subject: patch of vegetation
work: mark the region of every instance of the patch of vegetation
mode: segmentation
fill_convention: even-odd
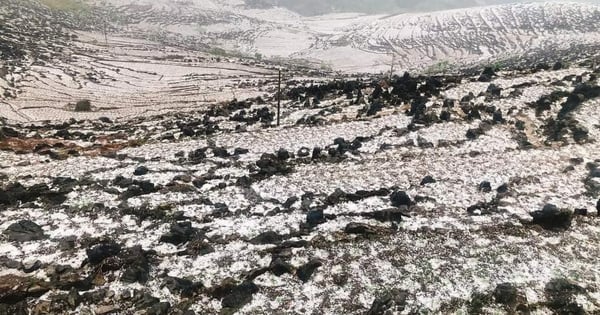
[[[75,105],[75,111],[78,112],[88,112],[92,110],[90,100],[79,100]]]
[[[444,60],[431,65],[423,72],[428,75],[439,74],[443,74],[448,72],[454,69],[456,67],[448,61]]]
[[[54,10],[65,11],[85,11],[89,10],[89,6],[86,4],[79,0],[40,0],[40,2],[49,8]]]

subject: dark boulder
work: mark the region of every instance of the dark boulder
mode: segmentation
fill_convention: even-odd
[[[0,277],[0,305],[9,304],[14,304],[23,301],[31,297],[38,297],[49,291],[51,287],[50,284],[41,280],[30,277],[22,277],[14,275],[4,275]],[[8,315],[12,313],[6,313]],[[2,309],[1,305],[0,310]]]
[[[452,99],[444,99],[443,106],[443,108],[453,108],[455,106],[456,102],[456,100]]]
[[[318,268],[322,266],[322,262],[320,260],[314,259],[301,266],[297,269],[296,274],[300,280],[304,283],[308,282],[316,270]]]
[[[292,169],[285,160],[280,159],[273,154],[264,153],[261,157],[256,163],[259,169],[258,174],[264,176],[272,176],[278,174],[285,174],[290,173]]]
[[[121,276],[121,281],[128,283],[133,283],[137,282],[143,284],[149,280],[150,266],[150,256],[156,253],[152,251],[144,251],[141,246],[134,246],[123,251],[118,255],[124,270]]]
[[[402,191],[395,191],[390,195],[390,199],[392,206],[397,207],[405,206],[409,207],[413,204],[410,198],[406,192]]]
[[[0,138],[3,134],[3,136],[8,137],[17,138],[20,136],[19,132],[12,128],[4,126],[0,128]],[[1,137],[0,140],[2,139]]]
[[[426,184],[436,183],[436,181],[432,176],[428,175],[429,176],[425,176],[420,183],[421,186],[428,185]]]
[[[560,278],[558,279],[554,279],[547,283],[544,290],[547,301],[547,305],[557,314],[586,314],[585,310],[576,302],[576,295],[586,293],[586,290],[582,287],[566,279]]]
[[[158,302],[153,305],[146,310],[146,314],[149,315],[168,315],[170,310],[171,306],[169,302]]]
[[[505,121],[503,117],[502,113],[500,109],[499,109],[493,113],[493,121],[496,123],[503,123]]]
[[[518,291],[516,287],[509,283],[503,283],[497,285],[493,293],[494,298],[496,303],[500,304],[509,305],[513,305],[517,303]]]
[[[478,189],[481,192],[488,193],[492,191],[491,183],[488,181],[484,181],[479,184]]]
[[[29,220],[22,220],[8,226],[6,230],[2,233],[7,236],[9,241],[20,242],[24,242],[47,239],[47,237],[44,233],[41,227],[35,223]]]
[[[279,257],[275,257],[272,261],[269,266],[269,271],[271,271],[274,275],[279,276],[283,275],[284,274],[291,274],[293,271],[294,267],[289,263],[285,261],[281,258]]]
[[[347,224],[344,230],[345,234],[352,234],[365,235],[365,236],[377,234],[378,229],[376,227],[363,223],[352,222],[352,223]]]
[[[324,223],[326,220],[322,209],[313,209],[315,210],[310,210],[307,214],[306,221],[309,226],[313,227],[320,224]]]
[[[160,237],[161,242],[169,243],[175,245],[179,245],[187,242],[196,236],[199,232],[197,229],[192,227],[192,223],[188,221],[184,222],[177,222],[172,224],[169,232]]]
[[[165,287],[173,294],[178,294],[182,297],[193,297],[197,292],[203,288],[203,284],[200,282],[196,282],[186,279],[179,278],[175,277],[166,277],[162,286]]]
[[[409,296],[408,291],[394,289],[376,298],[373,303],[366,315],[385,315],[388,311],[395,312],[402,312],[405,308],[407,300]]]
[[[211,253],[215,251],[213,247],[209,243],[206,239],[202,238],[197,238],[191,240],[187,243],[185,251],[178,254],[181,255],[189,255],[194,257],[199,256],[205,255]]]
[[[472,129],[468,129],[466,135],[467,139],[471,140],[475,140],[476,139],[480,136],[484,134],[484,133],[481,129],[477,128],[470,128]]]
[[[293,196],[286,199],[286,201],[281,205],[285,208],[288,209],[292,207],[293,205],[294,204],[300,200],[297,196]]]
[[[206,155],[206,148],[202,148],[189,152],[188,155],[188,160],[192,163],[199,163],[203,161],[207,156]]]
[[[249,150],[244,148],[235,148],[234,151],[234,155],[239,156],[239,155],[243,155],[249,153]]]
[[[140,176],[148,174],[149,170],[147,167],[143,166],[138,166],[134,171],[134,175],[136,176]]]
[[[503,184],[496,189],[497,193],[500,194],[504,194],[508,193],[509,189],[509,188],[508,184],[504,183],[506,184]]]
[[[259,288],[255,284],[251,282],[244,282],[232,288],[224,297],[221,303],[222,307],[234,310],[240,309],[245,305],[251,302],[254,294],[259,292]]]
[[[282,148],[280,148],[277,152],[277,157],[279,160],[283,160],[283,161],[287,160],[291,158],[291,156],[290,152]]]
[[[490,84],[487,89],[486,92],[492,96],[498,97],[501,96],[502,88],[501,88],[494,84]]]
[[[213,154],[215,157],[224,158],[231,156],[225,147],[216,147],[212,149]]]
[[[439,117],[441,121],[450,121],[451,119],[451,113],[448,111],[445,110],[441,112],[440,117]]]
[[[86,251],[87,255],[87,259],[89,263],[94,264],[99,264],[107,258],[112,257],[118,255],[121,251],[121,246],[114,241],[110,241],[95,246],[90,249]]]
[[[297,155],[299,157],[306,157],[310,156],[310,149],[306,147],[303,147],[298,150]]]
[[[570,126],[570,130],[571,130],[574,141],[579,144],[585,143],[589,138],[589,131],[586,127],[579,124],[575,124]]]
[[[312,153],[312,159],[315,160],[320,158],[322,154],[322,149],[319,147],[314,147]]]
[[[573,217],[573,213],[567,210],[561,209],[554,205],[550,204],[546,204],[542,210],[531,213],[532,218],[533,216],[532,224],[538,225],[545,229],[550,230],[565,230],[569,228]]]
[[[258,245],[265,244],[274,244],[279,243],[283,240],[283,236],[273,231],[269,231],[261,233],[249,241],[252,244]]]

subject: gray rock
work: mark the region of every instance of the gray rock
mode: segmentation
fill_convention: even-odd
[[[25,242],[46,239],[47,237],[43,232],[41,227],[35,223],[29,220],[22,220],[18,222],[11,224],[4,232],[5,235],[7,235],[9,241],[21,242]]]

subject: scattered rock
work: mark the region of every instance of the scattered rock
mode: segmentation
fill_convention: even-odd
[[[387,292],[380,296],[375,299],[370,309],[366,314],[369,315],[382,315],[387,314],[388,310],[392,313],[398,313],[402,312],[405,308],[407,300],[409,296],[408,291],[394,289],[389,292]]]
[[[432,176],[428,175],[422,179],[422,180],[420,184],[422,186],[433,183],[436,183],[436,181]]]
[[[21,221],[14,223],[7,227],[7,229],[2,233],[7,236],[9,241],[20,242],[26,242],[46,239],[47,237],[44,233],[41,227],[35,223],[29,220],[21,220]]]
[[[256,163],[259,169],[258,175],[268,176],[272,176],[278,174],[286,174],[290,172],[291,168],[286,162],[287,159],[281,159],[273,154],[263,154],[260,159]]]
[[[170,228],[170,232],[167,233],[160,237],[160,241],[163,242],[178,245],[182,244],[187,242],[193,238],[198,235],[199,231],[192,227],[192,223],[188,221],[189,222],[181,222],[173,223]]]
[[[402,191],[395,191],[391,194],[390,198],[392,206],[397,207],[405,206],[409,207],[413,204],[410,198],[406,192]]]
[[[226,158],[230,156],[230,155],[226,148],[222,147],[216,147],[212,149],[213,153],[214,156],[217,157],[222,158]]]
[[[312,227],[324,223],[326,220],[322,209],[314,209],[316,210],[311,210],[307,213],[307,217],[306,221],[309,226]]]
[[[260,233],[259,235],[251,239],[249,243],[257,245],[262,244],[274,244],[279,243],[283,240],[283,236],[273,231],[268,231],[266,232]]]
[[[491,183],[487,181],[484,181],[479,184],[478,189],[479,191],[484,193],[488,193],[492,191]]]
[[[557,206],[550,204],[546,204],[541,211],[536,211],[530,214],[533,218],[532,224],[538,225],[545,229],[550,230],[565,230],[569,228],[571,224],[573,213],[567,210],[560,210]]]
[[[363,223],[352,222],[352,223],[347,224],[344,230],[345,233],[350,234],[356,234],[368,236],[369,235],[373,235],[378,233],[378,228],[375,227],[367,224]]]
[[[143,166],[138,166],[134,171],[134,175],[136,176],[140,176],[145,175],[149,173],[149,169],[147,167]]]
[[[276,276],[280,276],[287,273],[287,274],[291,274],[292,273],[294,268],[290,263],[286,262],[281,258],[279,257],[275,257],[272,261],[269,266],[269,270]]]
[[[233,287],[223,299],[221,303],[222,307],[231,309],[236,310],[251,302],[253,294],[258,293],[259,289],[254,283],[250,282],[244,282],[239,285]]]
[[[305,147],[303,147],[299,149],[297,153],[297,156],[302,158],[310,156],[311,153],[309,148]]]
[[[38,279],[30,277],[21,277],[13,275],[0,276],[0,303],[16,303],[24,300],[30,297],[38,297],[50,290],[51,288],[50,284]]]
[[[576,295],[585,293],[585,289],[571,281],[562,278],[551,280],[545,287],[545,293],[547,301],[547,305],[557,314],[584,314],[586,313],[582,306],[577,303],[576,299]]]
[[[503,283],[497,285],[493,293],[494,297],[496,303],[507,305],[513,305],[517,303],[518,291],[516,287],[509,283]]]
[[[322,266],[322,262],[316,259],[314,259],[301,266],[297,269],[296,274],[301,281],[305,283],[309,281],[312,275],[316,270],[318,268]]]
[[[195,295],[199,290],[203,288],[203,284],[200,282],[196,282],[186,279],[179,278],[175,277],[166,277],[164,281],[163,287],[168,288],[171,293],[180,295],[183,297],[191,297]]]
[[[86,251],[89,263],[94,264],[99,264],[105,259],[110,257],[115,256],[120,253],[121,249],[120,245],[113,241],[109,241],[98,245]]]

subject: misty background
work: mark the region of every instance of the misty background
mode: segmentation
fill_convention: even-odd
[[[246,0],[246,3],[255,7],[261,7],[282,6],[303,15],[317,15],[338,12],[386,13],[418,12],[443,10],[492,5],[520,2],[533,2],[535,1],[503,0],[409,0],[302,0]],[[600,4],[600,0],[578,0],[577,2],[597,3]]]

